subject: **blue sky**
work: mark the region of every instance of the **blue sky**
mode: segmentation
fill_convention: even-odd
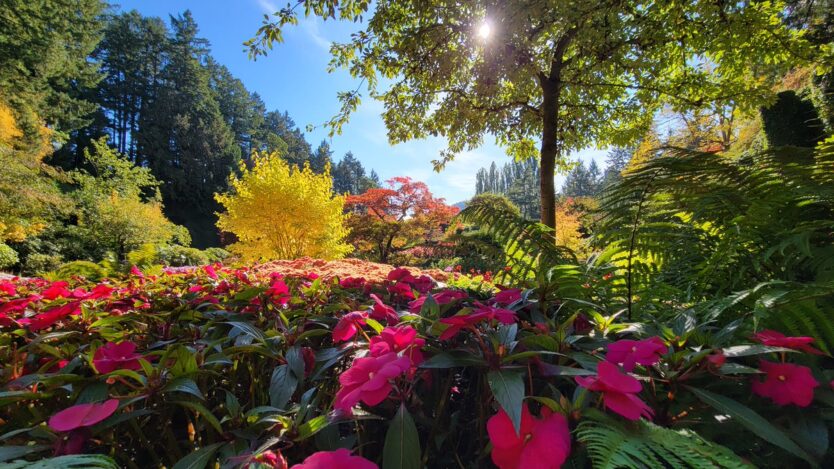
[[[302,130],[309,124],[321,124],[338,111],[337,92],[354,89],[357,83],[345,72],[327,73],[330,41],[344,41],[358,25],[310,18],[301,21],[298,26],[288,28],[284,35],[285,42],[276,45],[270,54],[255,61],[249,60],[241,44],[253,36],[261,24],[264,13],[275,12],[286,0],[123,0],[117,6],[122,10],[136,9],[144,15],[161,17],[167,21],[169,13],[175,15],[189,8],[200,28],[201,36],[210,41],[213,56],[243,82],[250,91],[259,93],[269,109],[288,112]],[[333,159],[337,161],[349,150],[369,169],[375,169],[383,180],[395,176],[407,176],[426,182],[436,196],[443,197],[450,203],[466,200],[474,194],[476,170],[495,161],[500,165],[510,160],[487,136],[483,147],[461,154],[440,173],[434,173],[431,163],[445,147],[445,140],[438,138],[411,141],[393,146],[388,143],[385,126],[381,118],[382,105],[366,97],[360,107],[343,130],[343,134],[329,139],[325,129],[318,128],[306,136],[314,147],[323,139],[327,139],[334,151]],[[604,167],[605,151],[590,149],[576,155],[588,163],[592,157]],[[562,186],[563,176],[557,176],[557,188]]]

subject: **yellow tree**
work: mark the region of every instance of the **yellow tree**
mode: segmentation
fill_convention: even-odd
[[[344,227],[344,197],[333,195],[329,164],[321,175],[314,173],[307,164],[301,169],[291,166],[276,153],[255,155],[251,169],[241,164],[241,177],[232,175],[230,182],[231,192],[215,195],[216,200],[225,208],[225,212],[219,214],[218,227],[222,230],[234,234],[238,241],[228,248],[246,260],[277,259],[290,259],[306,256],[328,259],[340,258],[352,250],[344,241],[349,231]]]

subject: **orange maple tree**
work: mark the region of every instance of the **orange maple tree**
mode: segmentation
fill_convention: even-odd
[[[396,177],[386,181],[387,187],[370,189],[362,194],[348,196],[346,200],[346,209],[349,213],[347,224],[351,231],[348,239],[359,252],[367,255],[382,263],[388,263],[392,255],[416,246],[434,242],[442,236],[458,209],[446,204],[444,199],[434,197],[424,182],[412,181],[410,177]]]

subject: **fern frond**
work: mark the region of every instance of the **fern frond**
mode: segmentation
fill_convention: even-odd
[[[89,455],[69,455],[50,458],[32,462],[26,461],[15,461],[4,463],[3,467],[7,469],[120,469],[113,459],[103,455]]]
[[[630,424],[625,424],[596,412],[589,412],[576,431],[578,441],[585,445],[593,463],[593,467],[599,469],[632,468],[663,468],[667,467],[703,469],[728,468],[737,469],[751,467],[727,448],[707,441],[691,430],[674,430],[665,428],[643,420]]]

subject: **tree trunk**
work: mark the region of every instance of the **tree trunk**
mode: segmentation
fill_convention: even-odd
[[[555,163],[559,152],[558,139],[558,104],[559,86],[546,77],[540,77],[543,94],[542,108],[543,118],[542,140],[540,154],[541,222],[547,226],[555,229],[555,187],[554,183],[555,171]]]

